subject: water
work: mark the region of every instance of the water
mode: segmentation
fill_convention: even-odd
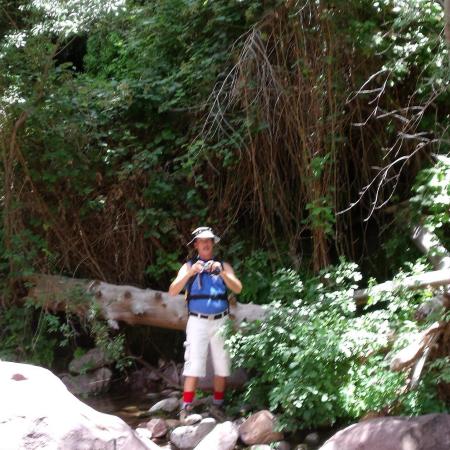
[[[115,393],[113,392],[93,397],[83,398],[81,400],[96,410],[105,413],[117,416],[123,419],[127,424],[133,428],[136,428],[139,424],[149,420],[149,415],[148,411],[151,406],[159,400],[159,398],[149,398],[148,394],[134,393]]]

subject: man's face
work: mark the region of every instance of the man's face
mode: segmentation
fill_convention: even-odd
[[[212,255],[213,249],[214,244],[213,239],[207,238],[208,239],[197,238],[194,243],[194,247],[197,251],[200,256],[202,255],[206,255],[208,256]]]

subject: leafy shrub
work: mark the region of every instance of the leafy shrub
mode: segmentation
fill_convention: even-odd
[[[44,312],[36,305],[29,301],[20,306],[13,305],[1,309],[0,318],[0,359],[41,365],[47,367],[51,367],[54,361],[57,348],[67,346],[69,340],[72,336],[72,329],[56,315]]]
[[[298,274],[288,269],[279,271],[271,286],[270,315],[266,321],[246,324],[235,334],[230,335],[228,342],[235,365],[247,368],[252,375],[243,397],[260,407],[268,407],[279,415],[281,427],[289,430],[332,424],[338,420],[356,419],[368,411],[378,411],[385,407],[401,409],[401,389],[405,382],[406,374],[391,372],[388,366],[392,335],[396,335],[397,339],[393,351],[406,343],[419,330],[419,326],[411,319],[414,308],[428,293],[420,294],[408,292],[383,294],[380,298],[373,298],[363,311],[357,311],[353,297],[356,284],[361,277],[354,264],[343,262],[338,266],[323,272],[316,278],[304,283]],[[420,389],[405,399],[405,410],[417,413],[441,408],[435,392],[427,386],[421,385]],[[425,394],[431,400],[422,407],[417,403],[412,407],[413,399]]]
[[[440,155],[435,165],[429,168],[423,169],[417,176],[415,185],[413,189],[414,195],[410,201],[420,219],[424,219],[427,226],[434,230],[450,225],[450,213],[449,209],[450,201],[450,158]]]
[[[68,355],[79,353],[80,349],[77,345],[78,338],[83,334],[91,336],[96,346],[102,349],[118,370],[124,370],[131,362],[125,351],[125,337],[123,333],[114,332],[103,319],[99,319],[98,308],[91,298],[87,296],[85,291],[81,289],[72,289],[67,298],[67,308],[64,314],[58,314],[47,311],[41,305],[39,299],[28,299],[21,305],[14,304],[3,306],[0,310],[0,359],[35,364],[50,368],[54,366],[57,355],[61,356],[60,348]],[[87,302],[89,306],[87,320],[80,322],[73,311],[84,308]]]
[[[272,262],[270,253],[262,250],[258,250],[251,252],[248,256],[243,256],[244,252],[241,245],[236,244],[229,249],[227,253],[233,259],[233,268],[241,280],[245,288],[239,296],[239,301],[246,303],[250,302],[258,304],[264,304],[268,302],[271,283],[273,278]]]

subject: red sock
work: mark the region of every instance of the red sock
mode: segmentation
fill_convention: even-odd
[[[215,404],[222,404],[224,400],[224,392],[220,392],[214,391],[213,402]]]
[[[195,392],[193,391],[184,391],[183,394],[183,401],[185,404],[190,403],[192,403],[195,395]]]

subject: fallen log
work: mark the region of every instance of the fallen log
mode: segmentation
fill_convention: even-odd
[[[423,352],[436,338],[442,331],[446,324],[435,322],[428,328],[419,334],[414,341],[395,355],[391,361],[390,365],[390,369],[394,371],[400,371],[406,368],[412,367]]]
[[[450,268],[450,254],[446,248],[441,243],[435,233],[426,227],[421,225],[415,225],[411,231],[411,238],[419,250],[420,250],[425,254],[432,264],[434,268],[438,270]]]
[[[99,281],[91,281],[52,275],[40,275],[28,277],[26,283],[31,285],[27,297],[40,304],[45,309],[55,311],[69,311],[81,317],[88,316],[93,308],[97,309],[100,316],[107,320],[111,327],[118,328],[118,321],[133,325],[149,325],[157,327],[179,330],[185,330],[187,319],[187,311],[183,295],[171,296],[165,292],[149,289],[140,289],[132,286],[120,285],[115,285]],[[235,321],[238,327],[243,321],[252,321],[264,318],[266,311],[261,305],[249,304],[243,304],[236,301],[230,301],[230,315]]]
[[[450,269],[442,269],[440,270],[432,271],[417,275],[407,277],[401,280],[392,280],[376,285],[369,289],[357,290],[354,294],[354,298],[357,303],[365,303],[370,296],[384,292],[391,292],[401,288],[403,289],[414,290],[422,289],[430,287],[442,286],[450,284]]]
[[[171,297],[168,293],[151,289],[140,289],[133,286],[111,284],[99,281],[91,281],[60,276],[36,274],[27,278],[26,282],[30,286],[27,297],[40,304],[45,309],[56,311],[69,311],[82,317],[87,316],[94,305],[102,317],[107,320],[111,327],[117,328],[120,321],[133,325],[146,325],[179,330],[184,330],[187,322],[187,311],[183,295]],[[450,284],[450,269],[443,269],[405,278],[399,281],[388,281],[367,289],[355,291],[354,298],[357,303],[365,303],[370,295],[393,291],[400,288],[409,289],[419,289]],[[230,301],[230,314],[238,326],[245,321],[262,320],[268,312],[264,307],[254,304],[245,304],[235,301]]]
[[[446,324],[444,323],[435,323],[418,335],[414,342],[398,352],[391,361],[390,366],[391,370],[398,371],[405,369],[411,369],[410,379],[408,385],[408,390],[416,389],[426,362],[442,331]],[[411,230],[411,239],[420,250],[428,257],[434,268],[441,270],[449,270],[450,266],[450,254],[446,248],[442,245],[435,233],[426,227],[419,225],[414,225]],[[422,320],[434,313],[441,311],[448,306],[449,302],[448,286],[442,285],[444,288],[444,292],[439,293],[419,306],[415,314],[416,320]]]
[[[435,269],[441,270],[450,268],[450,254],[446,248],[441,243],[436,234],[426,227],[421,225],[417,225],[412,228],[411,237],[416,246],[427,256]],[[439,293],[419,306],[415,315],[416,320],[422,320],[434,313],[441,311],[444,307],[448,307],[449,301],[449,297],[448,286],[444,286],[444,293]]]

